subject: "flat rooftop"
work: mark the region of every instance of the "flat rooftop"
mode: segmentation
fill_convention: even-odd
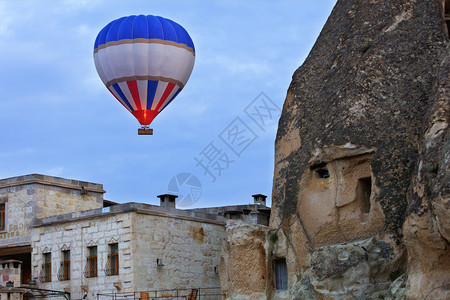
[[[119,214],[133,212],[144,214],[181,219],[221,225],[225,225],[225,219],[221,216],[198,211],[192,211],[169,208],[154,205],[131,202],[107,207],[99,208],[91,210],[75,212],[37,219],[35,219],[32,225],[35,227],[46,226],[61,223],[65,223],[88,219],[107,217],[115,214]]]
[[[3,179],[0,180],[0,189],[8,188],[18,186],[34,184],[37,184],[49,186],[53,186],[79,190],[83,188],[88,191],[100,193],[105,193],[105,191],[102,184],[94,183],[89,182],[63,178],[39,174],[31,174],[27,175],[19,176]]]

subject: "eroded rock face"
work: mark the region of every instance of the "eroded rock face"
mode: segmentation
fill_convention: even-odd
[[[219,272],[222,290],[225,299],[253,300],[266,299],[266,292],[268,277],[267,262],[268,264],[266,239],[268,230],[268,226],[240,223],[236,223],[227,227],[226,236],[226,240],[223,246]]]
[[[382,240],[370,239],[347,244],[325,246],[316,249],[312,255],[310,268],[304,274],[301,281],[297,283],[293,290],[293,298],[300,299],[312,299],[316,298],[323,299],[341,299],[345,298],[354,299],[362,299],[387,297],[391,295],[389,289],[392,281],[400,274],[404,272],[401,268],[402,259],[401,258],[403,251],[398,251],[398,248],[389,244]],[[314,286],[314,292],[308,296],[306,292],[311,291]]]
[[[300,180],[299,200],[297,206],[297,211],[305,229],[310,237],[312,247],[343,242],[347,242],[368,237],[380,232],[383,227],[384,215],[378,202],[374,201],[372,190],[378,189],[373,182],[370,164],[376,149],[369,149],[348,144],[341,147],[326,147],[322,149],[317,149],[311,158],[309,163]]]
[[[388,297],[402,299],[446,297],[450,286],[449,233],[450,147],[448,142],[449,102],[449,43],[444,16],[443,0],[396,1],[392,0],[369,1],[339,0],[307,59],[295,73],[287,94],[279,124],[275,148],[275,165],[271,222],[270,227],[278,232],[278,240],[269,251],[288,260],[289,292],[298,299],[339,299]]]
[[[450,299],[450,252],[449,247],[450,233],[450,153],[449,132],[448,128],[450,112],[450,103],[449,99],[450,91],[450,59],[448,55],[437,68],[437,79],[431,95],[432,102],[426,121],[427,126],[424,137],[419,148],[420,157],[416,167],[408,197],[408,204],[407,217],[403,226],[404,238],[408,251],[408,274],[409,294],[424,299]]]

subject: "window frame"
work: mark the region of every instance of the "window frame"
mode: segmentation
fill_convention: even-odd
[[[43,262],[44,260],[43,267],[43,273],[44,271],[43,278],[43,282],[51,282],[52,280],[52,269],[52,265],[51,260],[52,262],[51,252],[47,252],[49,253],[43,253]]]
[[[62,253],[62,257],[63,277],[62,275],[63,280],[70,280],[70,250],[63,250]],[[66,258],[66,254],[67,254],[68,258]]]
[[[273,265],[274,267],[274,280],[275,290],[278,291],[284,291],[288,290],[289,280],[289,278],[287,266],[287,262],[285,258],[276,258]]]
[[[6,218],[7,204],[5,201],[4,203],[0,203],[0,232],[6,232]],[[3,205],[3,210],[2,208]]]
[[[89,278],[98,277],[98,264],[97,266],[98,260],[98,250],[97,246],[89,246],[91,247],[87,247],[88,251],[87,263],[88,265],[87,276],[85,276]],[[94,254],[93,252],[95,248],[95,255],[92,254]]]
[[[108,260],[107,265],[105,269],[105,272],[107,276],[112,276],[119,275],[119,244],[117,243],[111,243],[113,244],[109,244],[109,249]]]

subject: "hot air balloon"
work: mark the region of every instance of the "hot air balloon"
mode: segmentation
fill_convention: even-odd
[[[143,126],[138,130],[138,134],[152,134],[153,130],[148,127],[156,116],[173,101],[186,84],[193,69],[195,58],[195,50],[192,40],[187,32],[182,26],[171,20],[158,16],[146,15],[132,16],[120,18],[111,22],[100,31],[96,39],[94,49],[94,60],[97,71],[104,84],[114,96],[139,122]]]

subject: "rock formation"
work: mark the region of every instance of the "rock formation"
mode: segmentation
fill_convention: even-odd
[[[266,292],[268,273],[266,266],[268,261],[266,255],[266,238],[268,230],[266,226],[258,225],[242,224],[241,223],[228,226],[225,244],[223,246],[219,273],[222,286],[222,291],[227,299],[264,299]]]
[[[387,0],[371,1],[339,0],[305,62],[295,73],[287,94],[279,124],[275,147],[275,164],[271,220],[266,251],[266,267],[269,272],[266,297],[252,299],[365,299],[439,299],[450,298],[450,212],[450,146],[448,142],[449,105],[449,77],[450,63],[448,30],[444,17],[445,6],[450,9],[450,1],[434,0]],[[274,286],[273,261],[283,258],[287,261],[288,294]],[[226,278],[228,283],[235,279]]]
[[[448,37],[444,17],[442,1],[354,1],[344,0],[337,3],[322,32],[306,61],[295,73],[287,95],[279,125],[276,143],[276,162],[273,192],[273,207],[271,225],[287,237],[285,255],[290,262],[289,277],[293,295],[301,299],[307,290],[319,298],[331,298],[344,296],[363,297],[376,297],[381,293],[393,296],[390,288],[392,281],[404,279],[405,294],[412,298],[424,298],[431,294],[443,296],[450,284],[449,237],[449,159],[448,128],[449,109],[448,94],[449,75]],[[399,297],[403,295],[400,288],[393,292]]]

